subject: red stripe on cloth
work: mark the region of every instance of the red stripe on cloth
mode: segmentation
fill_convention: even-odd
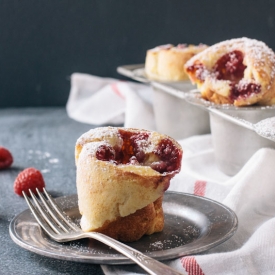
[[[188,274],[189,275],[204,275],[203,271],[202,270],[198,264],[195,258],[196,257],[191,256],[189,257],[183,257],[181,260],[182,265],[185,269]]]
[[[200,196],[204,196],[205,194],[206,186],[207,182],[205,181],[201,181],[199,180],[195,182],[194,190],[194,194]]]
[[[119,90],[117,86],[117,83],[113,83],[111,86],[112,89],[115,93],[116,94],[120,97],[124,99],[126,99],[124,97]]]

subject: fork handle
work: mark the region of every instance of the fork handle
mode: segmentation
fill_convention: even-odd
[[[118,241],[103,234],[96,232],[85,232],[84,234],[86,238],[87,237],[95,239],[113,248],[114,249],[127,257],[132,260],[151,275],[157,275],[161,274],[172,275],[183,275],[183,274],[158,261],[152,258],[145,255],[139,251],[128,246]]]

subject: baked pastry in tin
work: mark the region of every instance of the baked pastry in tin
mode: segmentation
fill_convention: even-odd
[[[171,44],[165,45],[156,47],[147,51],[146,55],[145,64],[145,71],[146,75],[149,79],[163,81],[177,81],[188,80],[188,76],[184,70],[184,64],[192,57],[206,48],[208,46],[201,44],[197,46],[195,45],[178,44],[180,45],[175,46]]]
[[[264,43],[255,39],[243,38],[237,38],[218,43],[206,49],[202,52],[191,58],[185,65],[185,70],[192,82],[197,85],[202,97],[217,104],[232,104],[236,106],[244,106],[256,104],[263,105],[273,105],[275,102],[275,53]]]

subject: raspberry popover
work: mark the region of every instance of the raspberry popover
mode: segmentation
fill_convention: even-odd
[[[236,106],[244,106],[256,104],[261,105],[273,105],[275,102],[275,53],[264,43],[257,40],[244,37],[225,41],[216,44],[206,49],[189,60],[185,65],[185,70],[192,82],[196,84],[201,93],[202,97],[217,104],[232,104]]]
[[[153,80],[166,81],[176,81],[189,80],[187,75],[184,70],[184,64],[192,57],[206,48],[208,47],[205,44],[195,45],[179,44],[175,46],[171,44],[167,44],[156,47],[147,51],[146,55],[145,64],[145,72],[148,78]]]
[[[77,188],[79,209],[82,216],[80,224],[84,232],[93,231],[100,232],[124,242],[136,241],[144,235],[162,231],[164,224],[164,217],[162,205],[163,194],[168,188],[172,177],[179,172],[181,167],[182,151],[181,146],[171,138],[153,131],[118,127],[99,127],[91,130],[83,134],[76,142],[75,153],[77,181]]]

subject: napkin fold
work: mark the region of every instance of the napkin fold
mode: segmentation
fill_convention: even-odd
[[[80,122],[96,125],[117,125],[124,124],[125,127],[142,128],[150,130],[155,130],[155,125],[152,101],[152,92],[150,87],[148,86],[132,82],[122,81],[110,78],[105,78],[79,73],[74,73],[71,77],[71,88],[69,97],[66,106],[68,116]]]
[[[179,141],[183,148],[184,153],[182,161],[182,171],[172,179],[169,190],[189,193],[210,198],[222,203],[234,210],[237,215],[239,224],[235,235],[222,244],[198,255],[192,255],[169,261],[164,262],[184,274],[193,275],[233,275],[275,274],[275,183],[274,174],[275,150],[264,148],[256,152],[244,166],[238,174],[232,177],[227,176],[217,169],[215,161],[211,135],[195,136]],[[153,111],[151,89],[146,85],[130,82],[124,82],[109,78],[103,78],[77,73],[72,75],[70,95],[66,106],[69,117],[81,122],[96,125],[112,124],[117,125],[122,124],[126,127],[135,127],[155,130],[155,125]],[[135,265],[102,265],[103,272],[107,275],[120,274],[118,275],[145,274],[143,270]]]
[[[181,172],[172,179],[169,191],[184,192],[207,197],[222,203],[234,210],[238,218],[238,228],[234,236],[222,244],[198,255],[192,255],[165,262],[167,264],[181,272],[188,275],[232,275],[275,274],[275,264],[274,260],[275,254],[275,185],[274,174],[275,150],[264,148],[256,152],[237,175],[230,177],[225,175],[219,171],[215,164],[211,135],[205,135],[201,136],[196,136],[180,141],[183,148],[184,153]],[[113,266],[102,265],[102,269],[106,275],[121,274],[119,275],[146,274],[141,268],[135,265],[125,265]]]

